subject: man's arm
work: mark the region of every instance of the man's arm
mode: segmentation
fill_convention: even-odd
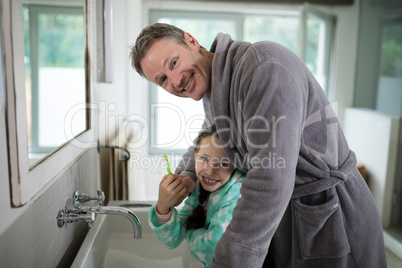
[[[247,123],[246,135],[242,137],[252,166],[248,171],[241,189],[241,197],[234,211],[232,220],[216,247],[216,256],[209,267],[260,267],[263,263],[273,236],[289,203],[294,187],[297,161],[301,138],[303,111],[302,87],[305,81],[297,81],[297,77],[285,66],[272,62],[267,66],[260,65],[248,85],[243,87],[244,97],[241,114],[235,115]],[[284,160],[282,166],[267,166],[270,157],[274,157],[277,161]],[[266,121],[270,122],[270,128],[266,126]],[[269,78],[267,78],[267,70],[269,70]],[[275,129],[271,125],[276,122]]]

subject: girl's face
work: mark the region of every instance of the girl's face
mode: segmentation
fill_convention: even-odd
[[[213,192],[217,190],[226,184],[230,178],[235,168],[229,161],[220,145],[219,139],[208,135],[208,137],[202,138],[200,145],[199,151],[195,153],[195,162],[196,160],[195,168],[196,174],[202,186],[206,191]]]

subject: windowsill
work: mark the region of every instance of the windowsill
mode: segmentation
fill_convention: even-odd
[[[383,229],[385,247],[390,251],[396,256],[400,259],[402,260],[402,235],[397,233],[391,229]]]
[[[31,167],[39,161],[48,155],[49,154],[37,154],[29,153],[28,158],[29,162],[29,166]]]

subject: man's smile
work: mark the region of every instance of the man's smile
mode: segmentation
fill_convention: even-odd
[[[191,76],[187,84],[182,90],[182,92],[184,92],[188,90],[191,85],[193,78],[193,76]]]

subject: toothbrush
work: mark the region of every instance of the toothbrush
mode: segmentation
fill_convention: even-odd
[[[167,170],[169,175],[173,174],[171,172],[169,163],[168,158],[166,154],[167,153],[164,153],[164,157],[162,157],[166,160],[167,164]]]

